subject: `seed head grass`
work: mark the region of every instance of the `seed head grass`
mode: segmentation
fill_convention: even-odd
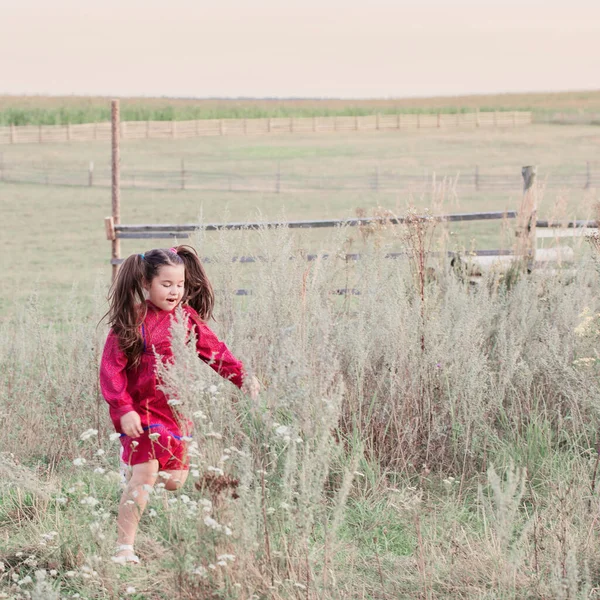
[[[596,363],[581,360],[596,356],[599,274],[589,254],[568,270],[523,274],[509,281],[493,271],[474,285],[414,240],[415,230],[382,229],[360,239],[362,260],[349,262],[344,258],[352,232],[339,227],[326,242],[329,258],[308,261],[287,229],[240,233],[233,248],[226,232],[216,232],[209,275],[218,294],[215,329],[263,385],[256,403],[218,376],[195,356],[179,311],[172,327],[173,365],[160,365],[157,374],[189,436],[190,478],[183,490],[171,494],[159,482],[152,488],[136,546],[144,567],[120,567],[109,561],[115,542],[115,517],[121,490],[118,449],[96,379],[106,326],[97,324],[104,308],[97,292],[87,299],[78,292],[64,302],[59,320],[42,320],[34,298],[0,325],[0,409],[5,430],[0,458],[0,598],[412,598],[586,598],[600,584],[600,548],[596,533],[600,505],[596,489],[598,412],[600,405]],[[255,264],[251,297],[233,295],[243,265],[229,262],[230,255],[246,253],[246,244],[263,258]],[[406,258],[384,260],[390,245],[406,244]],[[355,295],[335,293],[340,288],[358,291]]]

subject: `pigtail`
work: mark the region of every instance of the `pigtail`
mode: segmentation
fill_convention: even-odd
[[[134,367],[138,365],[143,351],[143,340],[139,330],[145,317],[146,305],[144,301],[144,293],[143,282],[145,278],[145,268],[143,255],[138,254],[127,257],[120,267],[116,279],[111,287],[108,298],[109,302],[108,318],[109,323],[119,340],[120,346],[128,359],[129,365]]]
[[[211,319],[214,305],[214,291],[201,262],[195,250],[190,246],[182,245],[173,249],[176,253],[183,261],[185,268],[185,294],[183,301],[190,305],[198,313],[202,320],[207,321]]]

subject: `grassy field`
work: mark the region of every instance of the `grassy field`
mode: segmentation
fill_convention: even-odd
[[[206,267],[217,293],[215,330],[264,383],[258,406],[214,375],[182,341],[168,382],[171,395],[185,399],[184,414],[194,420],[198,450],[191,479],[181,493],[168,496],[157,486],[141,526],[138,548],[143,567],[118,569],[110,560],[115,538],[115,513],[120,493],[117,447],[98,387],[98,363],[107,329],[97,324],[104,312],[109,270],[103,219],[111,211],[109,188],[0,183],[1,256],[4,273],[0,299],[0,417],[6,432],[0,450],[0,599],[57,600],[64,598],[156,600],[410,599],[592,599],[600,585],[596,448],[600,405],[598,378],[599,269],[587,245],[569,271],[491,274],[475,286],[444,261],[384,260],[387,251],[414,246],[416,226],[293,232],[286,230],[203,233],[189,241],[213,260]],[[515,191],[455,194],[450,186],[421,194],[363,191],[292,194],[123,189],[123,223],[219,221],[276,218],[343,217],[386,210],[403,215],[410,206],[448,212],[518,208],[521,165],[538,163],[542,177],[579,170],[593,157],[599,138],[595,128],[534,126],[518,130],[413,132],[328,136],[292,136],[127,142],[122,149],[123,167],[160,169],[186,163],[204,171],[272,172],[278,161],[283,172],[329,178],[396,169],[456,176],[476,164],[484,171],[515,173]],[[61,144],[3,148],[5,162],[52,162],[66,166],[109,163],[107,144]],[[497,222],[470,228],[438,227],[433,242],[452,249],[513,244],[512,224]],[[550,189],[542,195],[540,216],[595,216],[597,190]],[[200,483],[211,466],[238,480],[237,499]],[[123,242],[123,255],[173,241]],[[233,255],[259,254],[265,260],[249,265],[230,262]],[[304,252],[330,252],[332,259],[306,263]],[[337,287],[360,289],[361,295],[343,297],[330,292]],[[345,262],[346,252],[362,252],[362,261]],[[251,287],[253,296],[234,296],[239,286]]]
[[[359,135],[289,135],[249,138],[208,138],[124,143],[121,154],[124,173],[142,169],[178,169],[183,158],[189,171],[259,176],[274,182],[278,163],[283,177],[351,180],[359,176],[364,189],[297,193],[287,191],[251,193],[124,189],[122,193],[122,223],[160,223],[213,222],[276,219],[344,218],[356,216],[358,208],[371,215],[378,207],[403,215],[410,204],[439,213],[518,209],[521,195],[521,165],[539,164],[541,182],[556,175],[584,172],[586,161],[593,160],[600,137],[594,127],[569,127],[535,126],[516,130],[364,133]],[[107,282],[110,247],[104,236],[103,218],[110,213],[110,189],[104,188],[10,184],[0,182],[0,217],[7,233],[0,242],[7,280],[2,289],[0,314],[6,314],[10,307],[25,300],[35,288],[46,306],[73,284],[87,290],[97,280]],[[111,151],[106,143],[94,143],[17,146],[2,148],[4,164],[51,164],[69,171],[81,170],[82,182],[87,180],[88,161],[94,161],[97,170],[109,168]],[[550,189],[544,193],[539,209],[540,216],[592,217],[597,196],[596,189]],[[515,237],[506,234],[500,222],[452,226],[451,249],[511,247]],[[377,167],[381,173],[437,174],[438,185],[446,175],[449,183],[436,191],[374,192],[363,185]],[[513,191],[477,191],[467,184],[458,195],[449,182],[455,178],[471,182],[476,164],[482,174],[508,174],[514,181]],[[323,233],[304,231],[295,234],[296,246],[312,252]],[[123,256],[161,241],[124,241]],[[203,253],[210,256],[211,236],[206,237]]]
[[[600,582],[599,504],[595,468],[600,395],[597,384],[598,273],[591,261],[580,261],[571,275],[539,273],[507,281],[492,276],[475,289],[450,270],[441,270],[420,296],[411,265],[382,259],[391,242],[383,231],[368,239],[361,263],[289,261],[296,243],[285,230],[219,237],[211,277],[217,289],[227,289],[245,266],[229,264],[228,256],[257,247],[266,260],[258,265],[251,299],[219,294],[215,329],[264,383],[258,407],[214,376],[175,332],[177,361],[170,371],[169,393],[183,400],[182,411],[195,421],[194,473],[181,493],[168,496],[157,487],[141,525],[138,549],[144,564],[139,568],[117,568],[110,560],[115,537],[115,512],[120,492],[116,446],[97,385],[98,356],[106,330],[96,325],[102,311],[102,290],[63,291],[57,318],[47,321],[34,300],[0,326],[0,412],[7,432],[0,455],[0,597],[36,600],[67,598],[156,600],[209,598],[230,600],[452,598],[479,599],[591,599]],[[236,498],[200,483],[208,468],[221,469],[238,483]],[[364,294],[346,300],[331,295],[331,282],[343,275]],[[344,231],[333,233],[327,247],[343,251]]]
[[[600,112],[600,91],[580,91],[555,93],[487,95],[431,98],[343,100],[339,99],[233,99],[121,98],[121,119],[126,120],[188,120],[210,118],[237,118],[301,116],[360,115],[379,113],[448,112],[470,111],[477,108],[481,110],[531,110],[540,118],[554,112]],[[87,97],[0,96],[0,125],[55,124],[98,122],[111,120],[109,98]]]

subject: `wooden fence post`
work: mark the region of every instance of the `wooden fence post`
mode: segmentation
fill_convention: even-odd
[[[591,186],[591,170],[590,163],[588,160],[586,163],[586,182],[584,188],[584,189],[588,190]]]
[[[111,140],[112,160],[111,164],[112,176],[112,220],[113,226],[112,249],[111,256],[114,261],[120,259],[120,241],[114,232],[114,225],[120,225],[120,109],[119,100],[113,100],[111,103]],[[118,269],[118,264],[112,264],[112,280],[115,281]]]
[[[171,134],[172,138],[176,138],[177,137],[176,128],[176,122],[174,118],[171,122]]]
[[[146,135],[146,139],[149,139],[150,137],[150,122],[148,119],[146,122],[146,132],[145,130]]]
[[[441,128],[441,115],[439,111],[437,114],[437,128]]]
[[[221,119],[219,121],[219,132],[222,137],[224,134],[224,121],[225,120]]]
[[[313,132],[316,132],[317,130],[317,117],[315,116],[312,117]]]
[[[537,204],[536,184],[537,166],[525,166],[522,168],[523,184],[523,196],[520,210],[519,211],[517,225],[517,253],[521,259],[527,266],[530,271],[534,265],[536,257],[536,238]]]
[[[267,132],[270,133],[271,133],[271,117],[267,118]]]
[[[475,124],[478,129],[480,126],[479,112],[479,108],[477,106],[475,116]]]
[[[91,187],[93,186],[93,178],[94,166],[94,162],[90,160],[89,164],[88,177],[88,186]]]

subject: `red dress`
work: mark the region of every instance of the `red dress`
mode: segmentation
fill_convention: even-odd
[[[174,312],[162,311],[148,301],[146,316],[140,328],[144,342],[144,350],[137,368],[128,368],[127,357],[120,347],[116,334],[111,329],[106,341],[100,367],[100,386],[102,394],[110,407],[110,415],[117,432],[121,433],[121,441],[123,445],[123,461],[129,464],[138,464],[157,458],[161,469],[187,469],[186,446],[178,420],[168,402],[167,396],[159,389],[160,382],[157,378],[155,366],[155,351],[163,362],[171,362],[173,357],[170,341],[171,318],[175,316]],[[184,304],[183,309],[187,317],[187,328],[194,333],[197,339],[196,348],[198,355],[223,377],[232,381],[237,386],[241,388],[244,376],[243,364],[233,356],[225,344],[219,340],[193,308]],[[141,436],[134,440],[121,432],[120,417],[131,411],[136,411],[140,416],[144,432]]]

